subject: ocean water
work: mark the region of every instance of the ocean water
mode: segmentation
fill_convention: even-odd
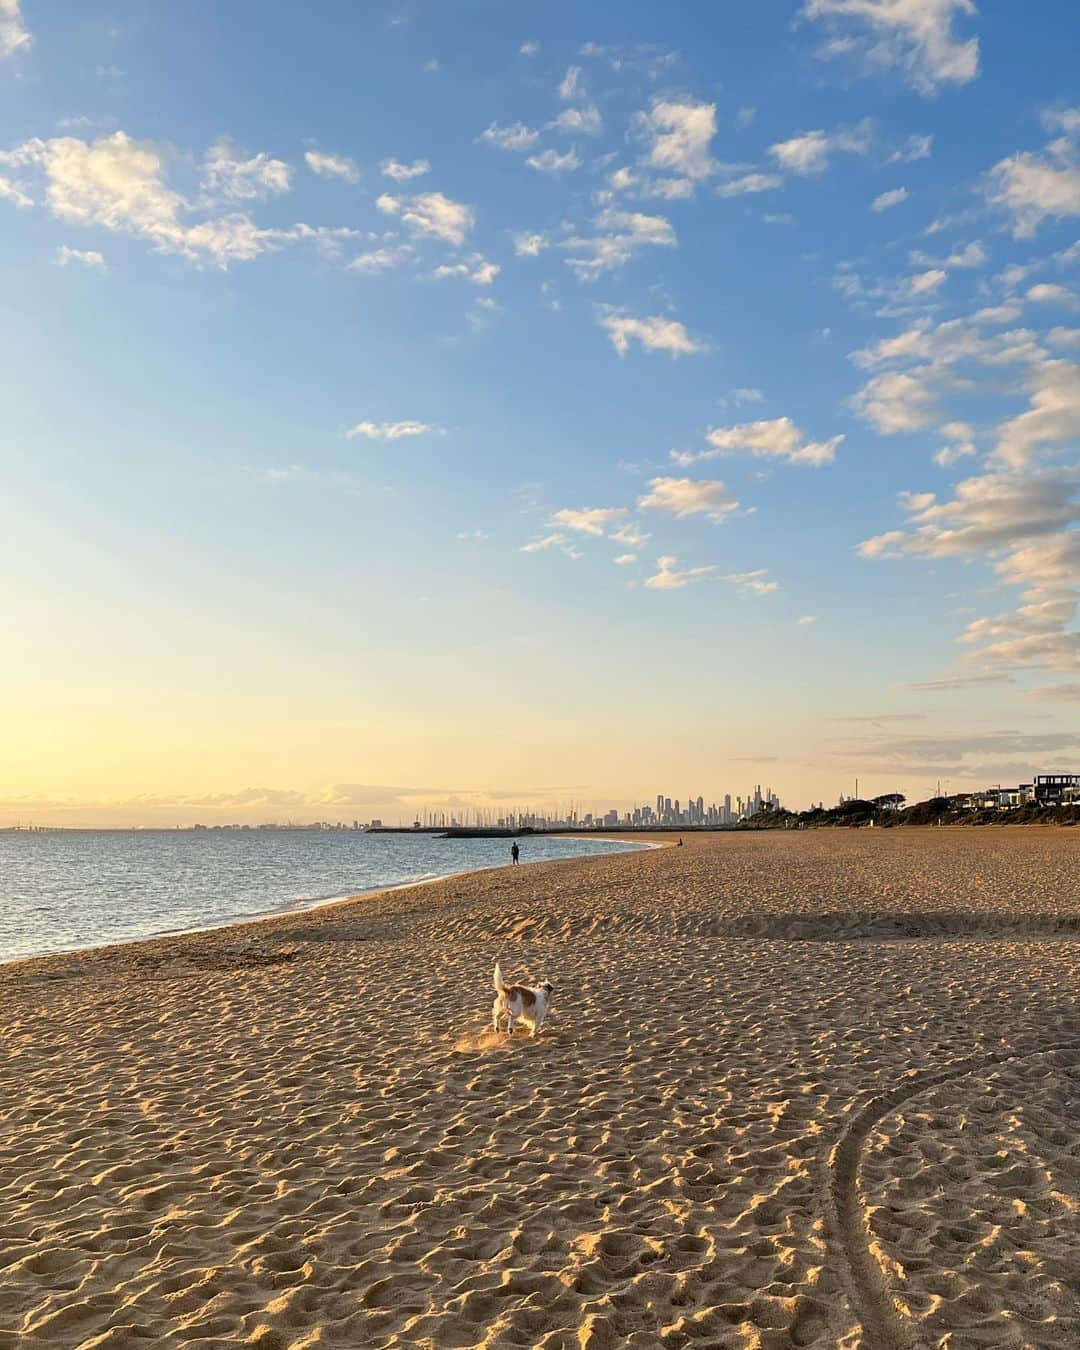
[[[369,834],[349,831],[317,833],[295,832],[73,831],[0,833],[0,961],[91,947],[174,932],[219,926],[286,910],[309,908],[327,899],[509,863],[510,839],[441,839],[427,835]],[[544,836],[521,839],[522,863],[619,851],[636,846],[591,839]]]

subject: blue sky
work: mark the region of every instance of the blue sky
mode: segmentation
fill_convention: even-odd
[[[1,367],[6,381],[2,560],[11,639],[0,795],[3,818],[144,820],[227,814],[408,812],[415,800],[621,802],[770,783],[795,804],[850,790],[855,773],[877,791],[972,786],[1072,764],[1079,752],[1076,602],[1080,167],[1075,27],[1070,6],[977,8],[964,0],[818,0],[714,6],[469,4],[71,4],[0,0]]]

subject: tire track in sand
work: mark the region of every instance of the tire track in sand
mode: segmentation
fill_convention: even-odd
[[[871,1252],[868,1227],[859,1184],[859,1170],[864,1143],[878,1124],[905,1102],[938,1085],[1008,1063],[1080,1048],[1080,1041],[1074,1039],[1027,1051],[1006,1050],[949,1066],[912,1072],[894,1088],[870,1097],[847,1122],[829,1155],[826,1194],[831,1228],[847,1269],[848,1292],[866,1338],[867,1350],[917,1350],[922,1342],[917,1328],[900,1314],[884,1273]]]

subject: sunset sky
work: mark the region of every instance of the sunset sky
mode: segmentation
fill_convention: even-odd
[[[423,3],[0,0],[0,368],[2,382],[0,823],[130,824],[410,817],[418,806],[615,804],[770,785],[793,807],[854,790],[929,795],[1080,767],[1080,510],[1080,98],[1075,7],[941,0],[738,0],[690,3]]]

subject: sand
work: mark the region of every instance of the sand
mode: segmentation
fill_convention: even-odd
[[[1080,1346],[1080,830],[1029,828],[689,835],[685,847],[493,871],[218,932],[4,967],[0,1083],[0,1347],[257,1346],[779,1347]],[[540,1039],[490,1033],[490,969],[497,954],[509,973],[553,980],[554,1012]]]

